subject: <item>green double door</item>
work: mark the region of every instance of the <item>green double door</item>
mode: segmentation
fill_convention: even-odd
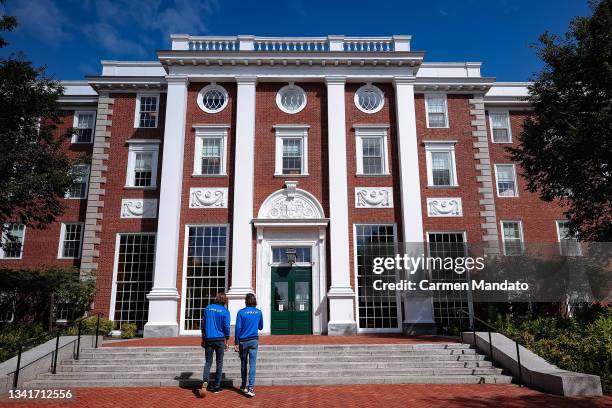
[[[312,305],[311,296],[312,276],[310,267],[287,266],[271,267],[271,307],[271,333],[284,335],[293,334],[312,334]]]

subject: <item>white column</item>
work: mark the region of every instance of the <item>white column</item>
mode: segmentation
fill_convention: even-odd
[[[179,296],[176,286],[177,269],[179,256],[178,249],[180,230],[180,220],[185,133],[185,126],[188,77],[180,77],[167,77],[167,86],[166,117],[165,121],[163,155],[156,244],[155,269],[153,287],[151,291],[147,296],[149,300],[149,309],[148,322],[144,325],[144,337],[158,337],[177,336],[179,331],[177,320],[177,304]]]
[[[228,292],[229,306],[233,324],[239,308],[244,307],[244,298],[247,293],[253,293],[252,282],[252,261],[253,229],[251,223],[253,217],[254,161],[255,127],[256,77],[237,77],[237,95],[235,165],[232,231],[231,239],[232,245],[231,286]]]
[[[347,161],[345,107],[345,85],[346,79],[342,77],[326,77],[328,104],[328,152],[329,158],[330,254],[331,286],[327,295],[329,300],[330,318],[328,325],[328,335],[335,335],[354,334],[356,330],[354,307],[355,294],[350,284],[350,265],[348,208]]]
[[[424,252],[424,237],[423,230],[420,179],[419,175],[418,144],[417,139],[414,94],[414,77],[395,77],[394,82],[396,98],[397,136],[399,157],[403,242],[404,240],[406,252],[413,256],[422,256]],[[413,293],[404,296],[404,330],[412,334],[428,333],[435,329],[433,316],[433,301],[431,296]]]

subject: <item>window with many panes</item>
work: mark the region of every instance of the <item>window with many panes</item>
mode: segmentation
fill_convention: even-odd
[[[298,138],[284,138],[282,141],[283,145],[282,162],[282,174],[288,175],[291,174],[302,174],[302,140]]]
[[[227,258],[228,228],[224,225],[196,225],[187,227],[186,242],[187,250],[186,254],[185,289],[185,306],[184,329],[196,331],[200,329],[200,323],[202,316],[202,310],[212,302],[217,294],[226,290]]]
[[[308,175],[308,162],[307,153],[308,131],[309,127],[306,125],[275,125],[276,135],[276,149],[275,176],[290,175]]]
[[[159,105],[159,94],[137,94],[136,108],[135,127],[140,128],[156,128],[158,123]]]
[[[430,94],[425,96],[425,101],[427,116],[426,115],[427,127],[432,128],[444,128],[448,127],[447,98],[445,94]]]
[[[219,176],[226,175],[227,139],[229,125],[198,125],[195,132],[196,137],[195,142],[194,168],[193,175],[202,176]]]
[[[497,185],[497,192],[498,196],[503,197],[518,197],[516,174],[515,167],[513,164],[495,164],[495,170]]]
[[[60,237],[60,244],[58,258],[69,258],[73,259],[80,258],[81,254],[82,237],[83,229],[83,223],[62,223]]]
[[[580,242],[578,240],[575,235],[570,233],[569,225],[568,221],[562,220],[564,221],[556,221],[559,246],[560,250],[560,254],[566,256],[580,256],[581,254]]]
[[[22,259],[23,248],[25,237],[25,225],[13,224],[5,224],[2,236],[2,245],[0,248],[0,258],[7,259]]]
[[[519,255],[523,253],[524,249],[523,236],[522,225],[521,221],[501,221],[502,231],[502,238],[504,250],[504,255]]]
[[[495,111],[491,111],[489,114],[489,121],[491,129],[491,135],[493,143],[511,143],[511,134],[509,116],[509,111],[499,112]]]
[[[433,290],[434,317],[437,324],[441,327],[443,332],[447,332],[455,326],[459,324],[459,319],[465,319],[464,315],[458,313],[459,308],[468,312],[471,308],[470,297],[470,293],[466,290]],[[428,234],[428,256],[432,258],[450,259],[465,258],[467,255],[467,245],[465,241],[465,234],[462,232],[437,232]],[[432,263],[430,271],[431,282],[443,282],[464,283],[469,281],[468,273],[458,274],[453,270],[449,270],[439,267],[440,265]]]
[[[217,137],[207,137],[202,139],[201,160],[201,175],[217,175],[221,174],[221,170],[223,146],[223,138]]]
[[[75,177],[74,181],[72,185],[65,194],[65,198],[70,199],[82,199],[87,198],[88,190],[88,185],[90,169],[90,165],[76,165],[72,167],[72,172]]]
[[[135,323],[139,330],[143,329],[148,319],[148,303],[147,294],[152,290],[155,258],[155,235],[148,233],[137,233],[133,234],[119,234],[115,282],[114,322],[119,330],[124,323]]]
[[[373,274],[373,264],[374,258],[390,256],[394,256],[396,251],[395,244],[395,229],[393,225],[379,224],[369,224],[365,225],[355,225],[356,275],[357,281],[359,325],[360,330],[377,329],[399,329],[399,292],[388,290],[375,290],[373,286],[375,280],[380,280],[384,283],[393,283],[398,281],[398,275],[396,270],[384,270],[382,274]]]
[[[387,127],[364,127],[355,127],[356,137],[356,148],[357,158],[356,169],[358,175],[389,175],[388,152],[387,142],[388,144]]]
[[[455,148],[453,142],[445,142],[441,143],[433,142],[425,142],[426,154],[426,159],[428,182],[428,186],[457,186],[457,182],[455,158]]]
[[[151,140],[131,140],[129,146],[128,167],[126,181],[126,187],[143,188],[155,188],[157,183],[157,166],[159,145],[159,141]]]
[[[74,119],[73,123],[74,133],[72,139],[72,143],[92,143],[93,139],[95,124],[95,112],[91,111],[76,111],[74,115]]]

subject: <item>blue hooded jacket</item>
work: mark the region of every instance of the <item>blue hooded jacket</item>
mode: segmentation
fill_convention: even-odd
[[[230,311],[222,305],[216,304],[210,304],[203,312],[201,324],[202,335],[207,341],[222,340],[230,337]]]
[[[235,344],[237,345],[241,342],[258,339],[258,330],[263,330],[263,316],[261,311],[254,307],[245,307],[239,311],[236,318],[235,335]]]

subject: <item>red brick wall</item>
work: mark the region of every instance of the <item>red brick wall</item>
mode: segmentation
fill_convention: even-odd
[[[0,267],[34,269],[54,266],[65,267],[80,266],[80,259],[58,259],[58,255],[61,227],[61,222],[84,222],[86,210],[87,200],[69,199],[61,199],[62,203],[67,207],[64,213],[45,229],[39,230],[26,226],[22,259],[0,259]],[[62,148],[69,157],[90,156],[94,144],[71,144],[71,138],[63,140]],[[52,133],[57,137],[62,137],[73,125],[74,111],[66,111],[66,115],[62,119],[62,121]]]

